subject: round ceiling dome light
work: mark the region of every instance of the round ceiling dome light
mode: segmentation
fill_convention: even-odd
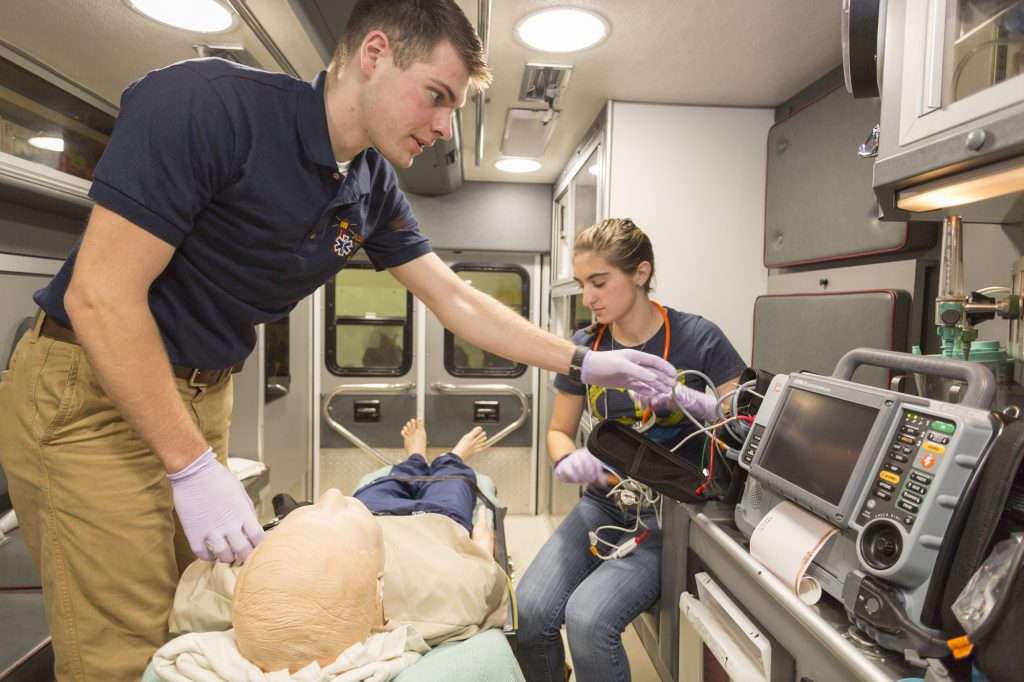
[[[515,35],[522,43],[531,48],[542,52],[563,53],[579,51],[597,45],[607,37],[610,29],[608,22],[601,16],[591,11],[577,8],[549,8],[532,13],[523,18],[515,27]]]
[[[55,135],[39,135],[28,139],[29,144],[40,149],[57,152],[64,152],[64,142],[63,138]]]
[[[176,28],[203,33],[214,33],[229,29],[234,24],[234,16],[225,6],[214,0],[176,0],[172,3],[165,0],[128,0],[129,4],[135,9],[153,20]]]
[[[494,165],[497,169],[511,173],[526,173],[535,171],[541,168],[541,163],[535,159],[517,158],[507,158],[496,161]]]

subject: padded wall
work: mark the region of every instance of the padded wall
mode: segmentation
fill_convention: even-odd
[[[896,290],[761,296],[756,300],[754,310],[753,367],[777,374],[804,370],[825,375],[831,375],[839,359],[851,349],[860,347],[902,351],[907,350],[907,323],[911,298],[907,292]],[[889,374],[887,370],[871,367],[857,369],[853,379],[857,382],[880,387],[888,387]]]

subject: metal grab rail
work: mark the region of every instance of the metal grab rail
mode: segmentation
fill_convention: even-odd
[[[513,386],[505,384],[475,384],[457,385],[440,382],[431,382],[430,387],[442,394],[511,394],[518,398],[521,405],[521,413],[518,419],[486,440],[484,448],[491,447],[520,427],[526,420],[530,411],[529,403],[525,394]]]
[[[324,396],[324,401],[322,410],[324,419],[331,429],[360,449],[381,461],[386,465],[390,466],[395,464],[376,449],[366,443],[334,419],[330,407],[333,399],[341,394],[362,393],[403,393],[416,387],[414,381],[394,384],[344,384],[336,387]]]

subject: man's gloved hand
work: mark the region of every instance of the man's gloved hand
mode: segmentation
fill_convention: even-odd
[[[647,393],[640,391],[630,391],[629,395],[638,403],[655,411],[670,409],[683,409],[698,419],[704,421],[713,421],[717,416],[715,410],[717,399],[705,392],[695,390],[676,382],[671,391],[656,393]]]
[[[608,475],[600,461],[590,453],[586,447],[581,447],[560,458],[554,465],[554,472],[557,479],[565,483],[590,484],[607,487]]]
[[[167,475],[172,485],[173,503],[192,550],[199,558],[211,561],[215,559],[228,563],[236,559],[244,561],[255,546],[264,539],[264,532],[256,517],[253,504],[240,481],[225,467],[218,462],[211,448],[181,471]]]
[[[583,383],[611,388],[625,388],[648,394],[669,392],[677,382],[676,369],[667,361],[657,356],[632,349],[623,349],[603,352],[588,351],[583,357],[580,376]]]

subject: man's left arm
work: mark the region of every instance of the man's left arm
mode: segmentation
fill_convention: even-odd
[[[477,290],[462,280],[434,253],[428,253],[400,266],[389,268],[389,272],[431,310],[446,328],[473,344],[508,359],[564,374],[568,372],[576,348],[571,342],[540,329],[495,299]],[[616,387],[670,390],[675,381],[675,369],[668,363],[652,354],[620,351],[601,352],[587,352],[583,360],[582,381],[596,385]]]

